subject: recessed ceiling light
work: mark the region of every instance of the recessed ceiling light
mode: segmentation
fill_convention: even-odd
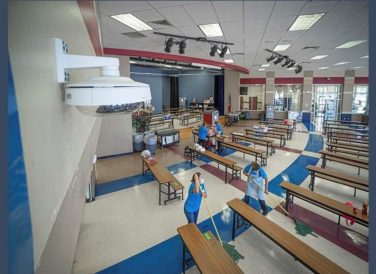
[[[258,71],[265,71],[265,68],[259,68]]]
[[[367,55],[359,58],[365,58],[363,59],[368,58],[370,57]]]
[[[350,41],[336,47],[336,49],[350,48],[354,46],[358,45],[367,41],[368,40],[357,40],[355,41]]]
[[[289,29],[289,31],[304,30],[306,30],[312,27],[325,13],[321,13],[317,14],[313,14],[303,15],[299,15]]]
[[[328,56],[329,55],[318,55],[316,56],[311,58],[311,60],[317,60],[322,59]]]
[[[148,25],[144,22],[139,19],[133,15],[129,13],[127,14],[114,15],[110,16],[110,17],[121,22],[122,23],[136,30],[136,31],[140,31],[153,30],[153,28]]]
[[[340,62],[333,65],[339,66],[337,65],[342,65],[350,63],[351,62]]]
[[[328,67],[321,67],[317,68],[317,70],[324,70],[330,68]]]
[[[292,44],[287,44],[283,45],[277,45],[274,49],[273,51],[284,51],[288,49],[291,45]]]
[[[227,63],[233,63],[234,62],[233,59],[225,59],[224,62]]]
[[[271,65],[269,64],[262,64],[261,67],[269,67]]]
[[[203,32],[207,37],[212,37],[223,36],[223,33],[219,24],[217,23],[213,24],[199,25],[199,26]]]

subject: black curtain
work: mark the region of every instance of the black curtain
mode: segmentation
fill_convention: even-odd
[[[178,77],[170,77],[170,108],[178,108],[179,106],[179,84]]]
[[[219,111],[219,115],[221,116],[224,115],[224,75],[216,75],[214,81],[215,81],[214,90],[214,98],[215,108]]]

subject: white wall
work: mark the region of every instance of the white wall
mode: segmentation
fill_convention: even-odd
[[[19,109],[21,132],[31,211],[34,252],[34,264],[36,268],[50,269],[38,273],[69,273],[73,259],[85,197],[85,192],[89,179],[92,157],[95,151],[99,131],[100,119],[87,117],[78,112],[74,107],[67,106],[63,100],[63,89],[56,81],[53,37],[60,37],[69,44],[69,53],[76,54],[95,55],[91,42],[76,1],[9,1],[9,34],[8,38],[11,66],[14,78],[17,102]],[[98,74],[98,70],[78,70],[71,73],[71,81],[78,81]],[[44,260],[42,256],[49,256],[50,260]],[[49,263],[49,267],[39,267]],[[43,253],[48,245],[48,252]],[[55,261],[60,263],[54,266]]]

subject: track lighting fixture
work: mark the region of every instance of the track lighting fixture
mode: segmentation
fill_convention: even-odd
[[[302,70],[302,66],[298,65],[296,65],[295,68],[295,74],[297,74],[301,72]]]
[[[170,53],[171,51],[171,47],[172,47],[174,43],[173,38],[169,38],[165,43],[165,52]]]
[[[278,57],[274,55],[270,56],[272,57],[266,58],[267,63],[268,62],[269,62],[274,60]]]
[[[272,62],[275,64],[275,65],[281,62],[283,62],[281,61],[285,58],[282,56],[278,56],[278,58]]]
[[[287,59],[286,60],[283,64],[280,65],[283,67],[284,67],[290,64],[291,62],[291,60]]]
[[[295,62],[290,60],[290,64],[287,65],[287,68],[291,68],[295,66]]]
[[[179,46],[179,54],[184,54],[185,52],[186,44],[185,40],[181,40],[183,41],[180,41]]]
[[[229,47],[225,46],[223,47],[222,47],[220,52],[219,55],[222,59],[223,58],[227,52],[228,48]]]
[[[214,44],[215,45],[212,45],[210,52],[210,56],[214,57],[216,52],[217,52],[218,49],[218,45]]]

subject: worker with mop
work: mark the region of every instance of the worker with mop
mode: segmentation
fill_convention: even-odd
[[[265,201],[265,194],[268,194],[268,178],[266,173],[264,169],[256,162],[251,162],[253,163],[247,165],[243,170],[243,174],[247,176],[247,185],[245,197],[244,202],[249,205],[250,197],[253,196],[257,196],[260,205],[262,210],[262,215],[266,216],[268,213],[268,208]]]
[[[206,188],[205,190],[204,180],[200,172],[196,172],[192,177],[191,182],[191,184],[188,191],[188,197],[184,205],[184,212],[186,216],[188,223],[193,223],[197,224],[197,221],[201,203],[202,199],[202,197],[206,198],[207,197]]]

